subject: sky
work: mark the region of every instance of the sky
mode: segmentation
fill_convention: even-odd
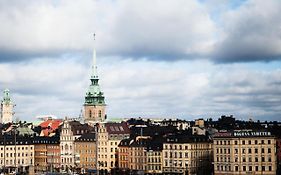
[[[33,121],[37,115],[54,115],[60,118],[69,117],[79,117],[83,108],[84,96],[89,86],[94,42],[92,33],[96,33],[95,47],[96,45],[99,81],[106,98],[108,118],[114,118],[144,117],[149,118],[178,118],[190,120],[198,118],[212,118],[216,119],[222,115],[234,115],[237,119],[272,120],[280,120],[281,108],[281,1],[277,0],[177,0],[145,0],[141,1],[123,0],[52,0],[48,1],[38,0],[0,0],[0,90],[10,89],[12,99],[15,104],[15,117],[22,120]]]

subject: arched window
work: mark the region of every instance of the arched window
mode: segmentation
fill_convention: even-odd
[[[99,110],[99,118],[101,118],[101,110]]]
[[[93,111],[89,110],[89,118],[92,118],[92,112]]]

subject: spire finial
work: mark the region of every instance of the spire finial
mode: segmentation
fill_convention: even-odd
[[[93,34],[94,40],[93,55],[93,59],[92,74],[92,78],[98,78],[97,72],[96,57],[95,41],[96,37],[96,33]]]

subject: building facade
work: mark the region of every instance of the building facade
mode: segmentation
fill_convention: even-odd
[[[15,137],[14,135],[7,135],[5,134],[0,136],[0,162],[1,172],[11,173],[16,171],[17,172],[30,173],[30,174],[34,173],[34,146],[32,140],[32,138],[19,136]]]
[[[245,174],[266,175],[276,174],[276,150],[275,146],[276,142],[274,135],[273,137],[270,132],[262,131],[236,131],[232,132],[220,132],[215,135],[213,140],[214,158],[214,173],[218,175],[228,174],[231,175],[241,175]]]
[[[47,159],[48,171],[53,172],[59,172],[60,168],[61,159],[60,150],[60,142],[59,137],[52,137],[51,139],[50,137],[49,143],[47,145]]]
[[[76,159],[79,157],[75,154],[74,141],[78,138],[83,134],[91,132],[93,128],[87,124],[81,124],[80,122],[67,119],[63,122],[63,124],[61,130],[60,137],[60,141],[61,161],[61,169],[69,173],[75,171],[76,167]]]
[[[117,153],[119,143],[124,139],[129,138],[130,134],[130,131],[128,127],[127,123],[123,122],[121,123],[100,123],[96,125],[96,126],[98,130],[96,137],[98,138],[97,142],[98,154],[98,170],[100,170],[106,172],[110,172],[110,171],[118,166],[118,161],[117,163],[118,157],[118,151]]]
[[[146,163],[147,161],[146,169],[146,173],[155,174],[162,174],[163,171],[162,160],[163,143],[162,142],[158,142],[153,140],[150,140],[147,145],[146,152]]]
[[[85,134],[84,134],[80,137],[76,139],[74,143],[75,145],[75,152],[78,158],[76,162],[77,164],[77,166],[78,172],[85,173],[89,173],[96,170],[97,159],[96,158],[97,153],[96,146],[96,142],[95,133],[87,133]]]
[[[193,174],[206,174],[211,172],[212,160],[212,144],[208,138],[204,136],[195,136],[183,134],[179,135],[172,136],[167,138],[163,145],[163,174],[184,174],[188,175]]]
[[[119,143],[118,148],[118,168],[122,170],[124,172],[128,171],[129,169],[129,147],[130,145],[133,140],[131,139],[124,139]]]

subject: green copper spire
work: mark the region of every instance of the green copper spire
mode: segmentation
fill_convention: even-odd
[[[103,97],[103,92],[101,92],[98,81],[99,81],[99,79],[97,73],[96,56],[96,52],[95,45],[94,45],[93,54],[93,60],[92,71],[90,81],[91,79],[91,83],[87,93],[86,92],[85,101],[85,105],[105,105],[104,96]],[[95,33],[94,35],[94,44],[95,44]]]

